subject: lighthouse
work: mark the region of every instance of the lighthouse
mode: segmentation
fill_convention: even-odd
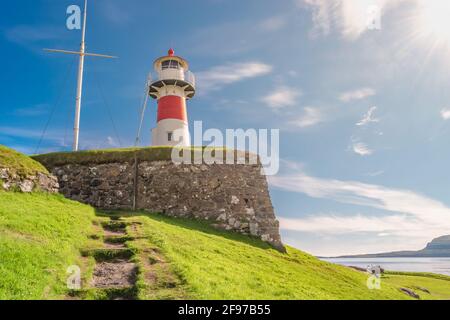
[[[195,93],[195,77],[189,70],[189,65],[186,60],[176,55],[173,49],[169,49],[168,55],[157,59],[154,63],[154,67],[156,74],[156,79],[150,80],[149,85],[149,96],[158,101],[157,116],[157,126],[152,131],[152,146],[191,146],[186,101],[194,97]]]

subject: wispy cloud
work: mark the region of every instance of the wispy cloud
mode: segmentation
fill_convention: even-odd
[[[375,171],[366,173],[366,176],[372,177],[376,177],[384,174],[386,172],[383,170],[377,170],[379,171]]]
[[[207,25],[203,24],[197,28],[190,30],[189,35],[181,42],[182,46],[186,48],[188,54],[202,56],[208,56],[210,59],[212,55],[224,59],[228,59],[241,56],[245,53],[267,50],[267,43],[276,44],[284,37],[278,31],[282,30],[286,32],[287,26],[292,22],[293,14],[289,12],[281,15],[275,14],[261,19],[257,18],[252,18],[250,14],[246,19],[237,19],[227,20],[226,22],[214,21]]]
[[[4,126],[0,126],[0,139],[11,138],[18,139],[23,139],[27,141],[33,141],[32,143],[28,142],[27,146],[18,145],[18,149],[29,154],[35,153],[36,151],[37,143],[40,139],[42,135],[42,131],[17,127]],[[43,138],[42,145],[38,151],[38,152],[42,153],[54,151],[62,151],[68,149],[71,139],[71,132],[61,129],[54,129],[52,130],[48,130]],[[118,141],[110,136],[105,137],[97,132],[90,132],[84,131],[80,149],[87,150],[98,149],[112,147],[116,148],[121,146]],[[131,142],[126,142],[126,145],[131,145]]]
[[[273,16],[275,17],[266,18],[268,19],[264,20],[260,23],[260,27],[264,30],[269,31],[277,31],[284,28],[286,26],[287,22],[286,18],[281,16]]]
[[[392,215],[383,217],[379,217],[359,215],[347,216],[334,214],[332,215],[323,215],[313,216],[301,219],[280,218],[281,229],[287,230],[307,232],[320,232],[332,234],[367,233],[371,232],[388,234],[397,233],[404,234],[405,230],[419,232],[423,230],[422,226],[413,221],[409,221],[406,215]]]
[[[361,156],[367,156],[372,155],[374,151],[368,147],[368,145],[362,142],[353,142],[352,147],[353,152]]]
[[[33,43],[38,43],[51,40],[59,39],[63,37],[64,29],[58,27],[46,25],[41,26],[31,25],[18,25],[5,31],[5,35],[8,40],[22,45],[29,45]]]
[[[375,90],[371,88],[363,88],[355,90],[354,90],[342,93],[339,97],[339,101],[340,100],[344,102],[349,102],[355,100],[360,100],[365,99],[376,94]]]
[[[442,119],[446,120],[450,120],[450,109],[446,108],[445,108],[441,110],[441,115]]]
[[[299,89],[293,88],[283,86],[276,89],[269,95],[263,98],[263,102],[268,106],[273,109],[279,109],[287,107],[291,107],[298,104],[298,98],[303,94]]]
[[[220,89],[221,87],[247,79],[262,76],[268,74],[272,71],[272,66],[258,62],[248,62],[244,63],[232,63],[220,66],[215,66],[209,70],[197,73],[197,78],[198,82],[201,87],[203,92]]]
[[[348,215],[323,214],[305,218],[290,220],[284,219],[283,228],[293,230],[312,232],[318,231],[330,234],[360,232],[380,232],[406,236],[417,236],[430,238],[450,233],[450,208],[438,201],[413,191],[386,187],[379,185],[368,184],[354,181],[345,181],[312,177],[300,171],[290,175],[269,177],[270,186],[292,192],[302,193],[314,198],[327,199],[342,203],[379,209],[394,213],[389,215],[384,214]]]
[[[373,106],[375,107],[371,107],[361,120],[357,123],[355,124],[358,126],[363,126],[367,125],[371,123],[376,123],[380,121],[379,119],[373,117],[374,114],[377,109],[377,107]]]
[[[17,127],[4,126],[0,126],[0,135],[14,137],[23,138],[27,138],[31,139],[40,138],[42,134],[42,131]],[[46,136],[48,139],[55,140],[59,140],[62,135],[63,135],[62,132],[58,131],[49,131]]]
[[[25,108],[21,108],[14,110],[14,115],[22,117],[34,117],[39,116],[45,114],[47,114],[49,109],[49,105],[47,104],[39,104],[34,106]]]
[[[294,120],[289,122],[289,124],[295,127],[302,128],[306,128],[314,126],[325,121],[325,117],[323,113],[320,109],[312,107],[305,107],[304,110],[304,114],[302,115],[298,118]]]
[[[37,130],[33,129],[16,127],[6,126],[0,126],[0,139],[14,138],[12,139],[15,140],[20,139],[18,140],[35,141],[32,143],[28,142],[27,146],[23,145],[17,144],[17,149],[22,152],[29,154],[35,153],[36,151],[37,143],[40,139],[42,135],[42,131]],[[43,153],[41,152],[54,151],[59,151],[67,146],[65,140],[65,132],[60,130],[48,130],[45,135],[43,146],[37,151]],[[48,147],[47,144],[53,145],[52,147]],[[9,147],[15,147],[10,145],[9,145]]]
[[[120,147],[120,143],[113,138],[114,137],[108,136],[106,142],[109,147],[118,148]]]
[[[337,3],[333,1],[307,0],[296,0],[298,7],[311,9],[312,13],[313,27],[313,35],[328,35],[330,32],[332,26],[331,26],[336,8]]]
[[[334,29],[345,39],[350,40],[354,40],[358,38],[363,34],[369,30],[368,26],[369,12],[370,7],[376,5],[382,16],[390,9],[405,1],[406,0],[360,0],[356,1],[352,0],[297,0],[297,5],[302,8],[306,7],[312,11],[313,29],[313,35],[329,35]]]

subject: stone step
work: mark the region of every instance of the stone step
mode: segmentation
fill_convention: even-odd
[[[135,250],[128,248],[95,248],[82,251],[82,255],[86,257],[93,257],[97,262],[102,261],[108,261],[116,259],[128,259],[132,258],[135,254]]]
[[[102,289],[107,289],[130,288],[134,286],[136,281],[137,276],[138,268],[136,264],[124,259],[114,259],[116,260],[98,262],[95,267],[92,280],[90,284],[93,288]]]

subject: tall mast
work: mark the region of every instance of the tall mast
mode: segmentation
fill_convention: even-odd
[[[78,75],[77,90],[76,101],[76,105],[74,127],[73,151],[79,151],[79,141],[80,121],[81,107],[82,91],[83,83],[84,67],[85,45],[86,26],[87,18],[87,0],[85,0],[84,15],[83,19],[82,34],[82,38],[80,48],[80,53]]]
[[[79,151],[79,143],[80,121],[81,110],[82,92],[83,86],[84,64],[85,56],[99,57],[104,58],[118,58],[114,56],[92,53],[86,53],[85,38],[86,34],[87,14],[87,10],[88,0],[85,0],[84,7],[83,19],[82,32],[82,37],[80,47],[80,51],[73,51],[50,49],[44,49],[45,51],[59,53],[70,54],[75,55],[79,55],[79,63],[78,76],[76,98],[76,106],[75,113],[74,130],[73,147],[73,151]]]

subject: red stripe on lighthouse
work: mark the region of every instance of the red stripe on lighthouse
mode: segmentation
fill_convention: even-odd
[[[176,119],[181,120],[187,123],[187,118],[186,101],[184,98],[177,96],[166,96],[161,98],[158,102],[158,122],[167,119]]]

